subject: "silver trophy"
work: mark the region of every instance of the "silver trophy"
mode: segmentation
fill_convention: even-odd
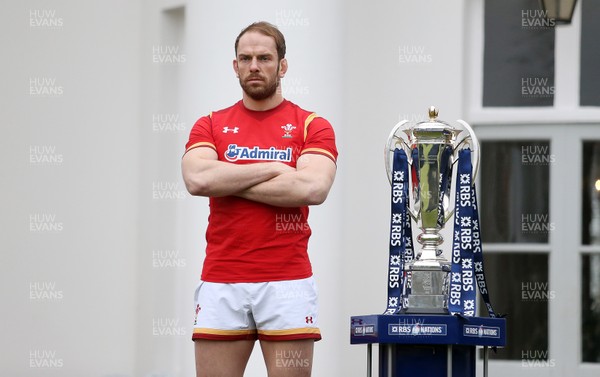
[[[464,148],[470,148],[472,152],[473,175],[475,179],[479,166],[479,143],[472,129],[466,122],[459,119],[456,127],[437,119],[438,111],[433,105],[429,110],[429,119],[412,126],[407,120],[403,120],[394,127],[388,138],[385,149],[385,164],[387,173],[391,184],[393,156],[396,148],[404,149],[408,157],[411,173],[408,207],[408,212],[422,233],[417,236],[417,240],[421,247],[416,250],[415,259],[405,265],[410,289],[403,309],[405,313],[420,313],[443,314],[448,313],[449,275],[451,264],[444,256],[440,247],[444,240],[440,233],[445,224],[451,219],[454,213],[454,207],[451,200],[453,188],[452,166],[458,161],[458,152]]]

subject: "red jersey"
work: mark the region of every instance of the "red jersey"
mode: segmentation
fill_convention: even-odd
[[[233,196],[210,198],[209,224],[206,233],[207,247],[201,280],[213,282],[257,282],[300,279],[312,276],[312,270],[307,251],[307,246],[311,231],[308,221],[308,207],[286,208],[273,206]],[[328,157],[335,162],[337,158],[334,132],[329,122],[313,113],[304,110],[285,99],[280,105],[268,111],[253,111],[246,108],[241,101],[226,109],[215,112],[198,120],[192,128],[185,152],[197,147],[208,147],[215,150],[220,161],[237,164],[242,164],[279,161],[295,168],[299,156],[307,153],[320,154]]]

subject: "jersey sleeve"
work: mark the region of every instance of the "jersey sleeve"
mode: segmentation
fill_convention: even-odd
[[[300,155],[309,153],[316,154],[320,154],[330,158],[335,164],[338,154],[335,142],[335,133],[330,123],[323,118],[312,115],[307,121],[305,128],[305,142]]]
[[[208,147],[216,150],[216,146],[214,138],[212,132],[212,125],[211,114],[200,118],[194,125],[191,130],[188,141],[185,147],[185,153],[192,149],[200,147]]]

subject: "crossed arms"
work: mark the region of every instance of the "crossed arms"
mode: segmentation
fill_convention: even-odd
[[[197,196],[216,197],[231,195],[266,204],[282,207],[295,207],[320,204],[324,202],[334,181],[336,169],[335,163],[326,156],[315,154],[305,154],[298,157],[296,169],[280,162],[268,162],[239,165],[218,161],[217,153],[212,148],[200,147],[188,151],[184,156],[182,162],[183,179],[190,194]]]

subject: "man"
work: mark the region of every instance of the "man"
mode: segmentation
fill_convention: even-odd
[[[337,152],[334,133],[328,121],[284,99],[281,93],[280,81],[288,70],[284,37],[276,27],[266,22],[250,24],[236,39],[233,68],[243,90],[242,100],[230,107],[200,118],[192,129],[182,162],[182,170],[187,189],[193,195],[210,197],[210,216],[206,234],[207,248],[200,284],[196,291],[196,318],[194,333],[197,377],[242,377],[256,339],[259,340],[269,377],[290,377],[311,376],[314,341],[321,339],[317,321],[317,293],[307,252],[307,244],[311,231],[307,222],[309,205],[320,205],[326,198],[335,177]]]

